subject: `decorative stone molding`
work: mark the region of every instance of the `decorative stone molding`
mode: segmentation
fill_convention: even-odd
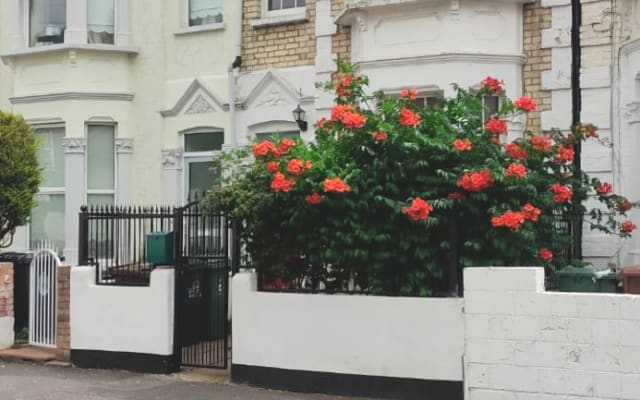
[[[629,124],[633,124],[640,123],[640,102],[631,102],[625,105],[623,109],[623,116],[625,121]]]
[[[133,139],[127,138],[118,138],[115,142],[116,150],[118,154],[131,154],[133,151]]]
[[[164,117],[173,117],[177,115],[186,107],[189,102],[198,92],[203,93],[197,96],[205,98],[201,95],[203,94],[211,100],[220,109],[228,112],[229,106],[228,102],[225,102],[213,92],[205,87],[198,79],[194,79],[192,82],[175,104],[169,109],[160,111],[160,114]],[[211,103],[207,103],[211,108]],[[193,107],[193,102],[190,108]]]
[[[186,111],[185,114],[195,114],[210,113],[215,111],[211,105],[202,95],[198,95],[196,99]]]
[[[84,154],[86,150],[86,146],[87,142],[85,138],[63,138],[63,145],[65,150],[65,154]]]
[[[182,153],[182,149],[166,149],[162,151],[162,165],[164,169],[181,169]]]
[[[9,99],[12,104],[24,104],[59,101],[72,100],[99,100],[122,101],[132,101],[135,96],[131,93],[121,93],[113,92],[115,93],[101,92],[62,92],[60,93],[55,93],[38,95],[22,96],[11,97]]]

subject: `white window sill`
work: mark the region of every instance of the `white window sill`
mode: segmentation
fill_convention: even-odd
[[[122,53],[136,55],[139,53],[139,49],[134,47],[103,44],[66,44],[59,44],[46,46],[32,47],[25,48],[2,53],[0,55],[2,59],[26,55],[49,53],[70,50],[81,50],[107,52],[118,53]]]
[[[304,11],[289,14],[279,15],[269,15],[259,19],[250,20],[250,25],[255,28],[259,28],[280,25],[299,23],[307,22],[309,19],[306,14],[306,11],[302,10]]]
[[[174,35],[178,36],[191,34],[193,33],[206,32],[224,30],[226,25],[222,22],[218,23],[202,25],[187,27],[182,28],[174,32]]]

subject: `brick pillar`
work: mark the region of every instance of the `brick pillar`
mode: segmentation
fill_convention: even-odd
[[[68,361],[70,357],[70,272],[71,266],[60,266],[57,271],[57,347],[56,358],[61,361]]]
[[[13,346],[14,342],[14,330],[13,285],[14,278],[13,275],[13,265],[10,263],[0,263],[0,350]]]

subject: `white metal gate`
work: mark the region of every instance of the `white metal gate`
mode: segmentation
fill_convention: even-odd
[[[52,245],[48,243],[42,243],[36,250],[30,268],[30,305],[29,342],[34,345],[50,347],[56,347],[57,293],[57,270],[60,264],[60,261]]]

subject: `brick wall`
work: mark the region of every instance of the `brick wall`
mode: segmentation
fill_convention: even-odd
[[[548,293],[544,292],[544,272],[542,268],[471,268],[465,270],[466,383],[470,400],[520,399],[543,400],[612,400],[616,399],[637,400],[640,396],[640,341],[637,336],[640,331],[640,296],[608,294]]]
[[[350,60],[351,48],[351,35],[349,26],[344,26],[338,25],[336,34],[332,37],[332,50],[338,59]],[[344,6],[344,0],[332,0],[331,8],[333,17],[338,15]]]
[[[551,93],[547,90],[542,90],[542,81],[541,72],[551,70],[551,49],[547,48],[541,48],[542,34],[542,30],[551,27],[551,9],[542,7],[541,0],[536,0],[535,2],[524,5],[523,32],[523,46],[525,61],[523,68],[523,94],[534,97],[538,102],[538,111],[528,114],[527,128],[535,133],[540,131],[541,126],[540,113],[551,109]]]
[[[243,5],[242,70],[248,72],[266,69],[313,65],[315,60],[316,49],[315,34],[315,0],[307,0],[306,9],[308,21],[297,23],[293,23],[264,27],[253,27],[250,21],[262,18],[262,0],[245,0]]]
[[[70,268],[69,266],[60,266],[57,271],[57,347],[56,358],[64,361],[68,361],[70,357]]]
[[[0,350],[8,348],[12,346],[14,342],[14,312],[13,289],[14,275],[12,263],[0,263]]]

